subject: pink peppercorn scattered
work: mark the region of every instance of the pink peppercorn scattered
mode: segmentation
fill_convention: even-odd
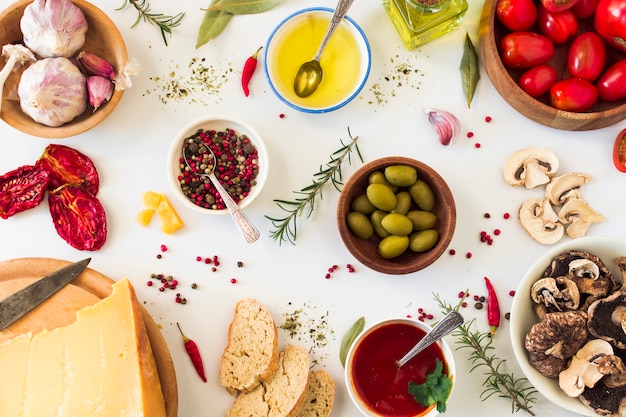
[[[152,281],[148,281],[147,284],[147,286],[153,286],[153,282]]]
[[[510,214],[508,213],[504,213],[503,217],[504,219],[508,219],[510,218]]]
[[[325,277],[326,279],[330,279],[331,278],[331,274],[330,273],[326,273]]]
[[[161,252],[166,252],[168,249],[166,245],[162,244],[160,247]]]
[[[204,261],[205,264],[211,264],[212,262],[213,261],[209,258],[205,258]]]
[[[485,122],[490,123],[492,120],[491,116],[486,116],[485,118]]]
[[[355,271],[354,267],[350,264],[347,264],[346,267],[347,268],[349,273],[351,273],[355,272]]]
[[[474,134],[472,131],[468,131],[470,132],[467,132],[467,138],[471,138],[475,135]]]
[[[474,147],[478,149],[479,148],[481,147],[481,144],[479,143],[475,143]]]
[[[285,114],[282,113],[278,116],[282,119],[286,118],[285,117]]]
[[[501,230],[500,229],[496,229],[493,231],[494,235],[499,236],[501,234]]]
[[[472,253],[471,252],[467,252],[466,254],[466,258],[469,259],[472,257]]]
[[[457,252],[453,249],[450,249],[449,252],[450,255],[455,255],[456,253]]]
[[[201,256],[197,256],[196,259],[197,262],[201,262],[203,260]]]
[[[233,284],[237,283],[237,279],[236,278],[232,278],[231,277],[230,282]]]
[[[515,290],[511,290],[510,292],[509,290],[509,294],[511,297],[515,296],[516,292]]]
[[[461,305],[461,307],[466,308],[468,304],[467,302],[462,302]]]

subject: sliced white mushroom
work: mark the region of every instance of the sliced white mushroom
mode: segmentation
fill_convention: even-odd
[[[531,286],[531,297],[534,302],[538,304],[543,304],[547,307],[552,306],[561,311],[556,299],[562,299],[562,295],[554,278],[547,277],[538,280]]]
[[[574,198],[582,198],[580,187],[585,184],[590,182],[592,178],[590,175],[576,172],[572,172],[551,179],[549,183],[546,185],[545,194],[553,205],[559,205],[563,204],[568,200]]]
[[[562,207],[559,212],[558,218],[560,222],[567,225],[566,230],[567,235],[572,238],[578,238],[586,235],[590,226],[594,223],[601,222],[605,220],[604,216],[596,212],[581,198],[569,198]]]
[[[558,170],[559,162],[555,154],[545,147],[528,147],[520,150],[511,155],[504,165],[504,178],[507,183],[514,186],[524,186],[528,189],[534,188],[540,185],[548,184]]]
[[[562,237],[564,233],[564,227],[559,221],[558,217],[547,199],[543,200],[533,197],[523,202],[520,208],[518,214],[519,219],[522,226],[533,239],[542,244],[552,244],[558,242]]]
[[[577,277],[582,277],[589,278],[595,280],[600,276],[600,271],[599,267],[596,263],[589,259],[585,258],[581,258],[571,261],[568,265],[568,271],[572,276]]]
[[[597,361],[598,359],[608,355],[613,355],[613,349],[610,343],[601,339],[595,339],[589,341],[580,349],[574,355],[568,368],[560,372],[559,377],[559,386],[569,397],[577,397],[584,391],[585,387],[593,387],[598,381],[604,377],[604,374],[599,371]]]

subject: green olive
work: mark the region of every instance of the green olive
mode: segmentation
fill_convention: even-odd
[[[379,242],[378,249],[379,253],[383,258],[387,259],[391,259],[401,255],[406,251],[409,245],[409,236],[402,236],[390,235]]]
[[[397,199],[393,191],[387,186],[383,184],[378,183],[374,183],[367,186],[366,193],[369,200],[376,208],[387,211],[391,211],[396,205]]]
[[[397,213],[390,213],[384,217],[381,222],[382,226],[389,232],[394,235],[404,236],[408,236],[413,230],[413,224],[411,220],[405,215]]]
[[[368,179],[368,183],[371,184],[382,184],[386,185],[390,188],[391,188],[394,193],[397,191],[397,187],[389,183],[386,178],[383,172],[381,171],[374,171],[369,175]]]
[[[346,216],[347,225],[354,235],[362,239],[367,239],[372,236],[374,232],[373,227],[370,221],[367,216],[362,213],[358,212],[351,212]]]
[[[400,187],[408,187],[412,185],[416,182],[417,178],[417,173],[416,169],[410,166],[406,165],[392,165],[385,168],[384,173],[385,177],[390,184]]]
[[[410,235],[409,240],[409,248],[414,252],[423,252],[427,251],[431,249],[435,246],[439,239],[439,233],[434,229],[429,229],[427,230],[418,231]]]
[[[406,214],[409,210],[411,206],[412,202],[412,197],[408,191],[401,191],[396,193],[396,197],[397,201],[396,205],[391,212],[395,213]]]
[[[366,194],[361,194],[354,199],[351,204],[351,210],[362,213],[366,215],[370,215],[376,208],[369,200]]]
[[[417,205],[423,210],[430,211],[434,207],[435,201],[435,197],[433,192],[431,188],[422,180],[418,180],[409,188],[409,192]]]
[[[386,230],[382,225],[382,220],[388,213],[382,210],[375,210],[370,216],[370,221],[373,227],[374,232],[382,239],[392,234]]]
[[[421,230],[432,229],[435,225],[437,221],[436,215],[431,212],[423,210],[412,210],[405,214],[413,223],[413,229],[416,231]]]

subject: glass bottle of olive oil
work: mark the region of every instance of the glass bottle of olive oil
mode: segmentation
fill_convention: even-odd
[[[468,0],[383,0],[383,6],[400,36],[407,49],[414,49],[444,35],[457,28],[460,24],[468,9]]]

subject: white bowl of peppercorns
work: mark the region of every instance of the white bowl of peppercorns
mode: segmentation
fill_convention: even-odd
[[[185,126],[174,139],[169,150],[167,169],[169,181],[173,191],[184,205],[197,212],[219,215],[228,213],[226,206],[208,176],[202,174],[202,170],[210,169],[213,165],[206,163],[210,153],[207,148],[215,155],[214,172],[216,177],[236,203],[242,208],[248,206],[260,193],[266,180],[268,172],[268,159],[266,147],[260,135],[249,124],[236,118],[222,115],[214,115],[201,118]],[[184,151],[187,161],[183,156]]]

